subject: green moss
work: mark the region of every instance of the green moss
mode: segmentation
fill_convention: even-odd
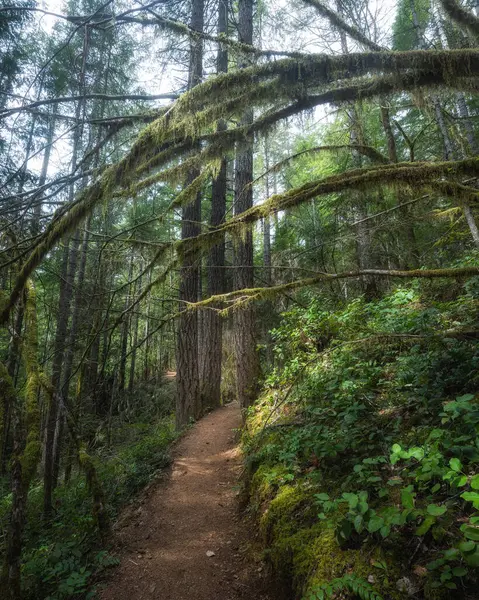
[[[364,580],[374,576],[374,588],[385,597],[399,600],[401,594],[395,587],[395,582],[400,576],[400,566],[395,557],[387,555],[383,549],[374,545],[364,545],[359,549],[342,549],[337,542],[334,529],[331,525],[317,520],[315,503],[313,497],[314,490],[303,482],[277,487],[274,476],[278,482],[279,476],[278,467],[261,465],[252,479],[252,497],[264,507],[260,520],[260,530],[266,549],[265,553],[276,577],[282,580],[284,586],[291,589],[297,597],[318,586],[351,572]],[[380,563],[386,567],[378,569],[374,564]],[[277,494],[271,498],[277,488]]]
[[[310,589],[340,577],[347,573],[352,573],[363,579],[374,578],[373,586],[376,591],[385,597],[398,600],[404,596],[396,588],[395,583],[400,576],[400,570],[394,557],[388,556],[379,546],[363,546],[359,549],[342,549],[338,544],[334,532],[330,529],[324,529],[307,550],[307,554],[312,563],[313,570],[309,578],[305,589]],[[378,569],[373,565],[379,563],[386,565],[386,569]]]

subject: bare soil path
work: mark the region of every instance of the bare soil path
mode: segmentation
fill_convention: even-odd
[[[174,450],[174,460],[170,477],[165,481],[152,486],[139,505],[129,512],[119,523],[117,537],[122,546],[120,566],[116,569],[107,587],[99,595],[104,600],[273,600],[267,591],[268,583],[261,562],[254,559],[251,550],[253,535],[251,524],[239,511],[236,488],[241,467],[234,429],[240,426],[240,413],[237,404],[233,403],[217,410],[205,417],[184,436]]]

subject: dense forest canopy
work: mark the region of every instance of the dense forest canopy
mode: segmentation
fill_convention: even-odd
[[[473,598],[479,563],[479,497],[477,428],[479,255],[479,87],[479,4],[474,0],[297,0],[290,2],[239,0],[66,1],[0,0],[0,550],[3,560],[1,588],[9,599],[80,597],[111,557],[94,553],[107,537],[118,510],[167,462],[167,447],[185,426],[227,401],[238,400],[245,419],[244,448],[254,504],[273,500],[266,521],[274,568],[284,571],[283,554],[299,557],[308,572],[293,569],[288,585],[298,597],[321,598],[350,593],[365,597]],[[311,566],[318,556],[304,555],[290,540],[284,552],[274,518],[295,520],[306,501],[323,529],[307,528],[306,548],[328,531],[348,556],[343,569]],[[399,559],[368,582],[351,552],[372,543],[401,547],[431,566],[424,583],[417,583]],[[279,489],[286,484],[290,494],[282,507]]]

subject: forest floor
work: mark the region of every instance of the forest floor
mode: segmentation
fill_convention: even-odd
[[[116,541],[122,562],[100,594],[102,600],[233,600],[273,600],[268,593],[268,579],[258,553],[251,520],[240,512],[238,498],[238,478],[242,467],[234,429],[240,426],[240,412],[237,403],[232,403],[211,413],[200,421],[179,441],[173,452],[173,464],[168,478],[149,487],[136,504],[125,511],[116,526]]]

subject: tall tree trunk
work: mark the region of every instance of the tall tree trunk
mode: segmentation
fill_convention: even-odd
[[[177,348],[177,386],[176,425],[179,430],[192,419],[199,418],[201,411],[199,372],[198,337],[198,312],[186,310],[187,303],[196,302],[198,298],[198,287],[199,275],[198,258],[195,254],[189,253],[184,256],[180,272],[179,295],[181,314],[178,321]],[[181,239],[196,237],[200,233],[201,207],[201,194],[197,193],[193,201],[182,209]],[[192,38],[190,46],[190,56],[188,90],[201,83],[203,67],[203,40],[199,38]],[[193,0],[190,26],[194,31],[203,32],[204,26],[204,0]],[[189,177],[189,182],[196,178],[198,172],[192,172]]]
[[[60,277],[60,293],[57,323],[54,345],[52,373],[52,386],[54,391],[51,398],[47,416],[44,459],[44,516],[46,520],[50,519],[53,507],[52,496],[56,483],[55,478],[54,457],[55,437],[57,436],[62,404],[61,393],[62,376],[66,349],[66,341],[68,337],[68,329],[70,314],[79,243],[79,234],[75,232],[70,244],[66,243],[64,247]]]
[[[41,453],[39,396],[40,374],[38,359],[38,337],[35,292],[33,285],[29,280],[24,296],[25,300],[25,333],[22,346],[22,355],[25,365],[26,377],[25,406],[21,407],[11,380],[1,364],[0,372],[2,381],[1,395],[10,397],[15,405],[14,414],[14,448],[12,466],[12,499],[10,520],[7,538],[5,561],[0,582],[0,587],[6,600],[21,600],[21,558],[23,542],[23,536],[26,520],[26,508],[29,486],[36,472]]]
[[[121,331],[120,346],[120,362],[118,372],[118,392],[122,393],[126,386],[126,371],[127,353],[129,332],[130,320],[129,314],[125,314],[123,320]],[[129,283],[126,289],[127,289],[124,306],[124,312],[127,310],[131,302],[131,284]],[[134,258],[134,254],[132,249],[128,274],[128,281],[130,282],[133,276]]]
[[[137,347],[138,342],[139,322],[139,313],[137,312],[132,316],[133,322],[133,333],[131,354],[130,363],[130,369],[128,386],[128,390],[130,395],[132,394],[134,388],[135,378],[136,365]],[[141,275],[135,283],[135,297],[141,290],[141,282],[142,280]],[[140,273],[143,267],[140,260]]]
[[[419,267],[419,258],[417,248],[417,242],[413,224],[411,221],[410,212],[406,206],[402,206],[405,201],[405,196],[399,191],[397,194],[397,200],[400,206],[400,214],[404,223],[402,229],[403,230],[407,241],[406,254],[406,268],[415,269]],[[389,109],[384,103],[381,107],[381,119],[387,142],[388,148],[388,156],[391,163],[398,163],[398,158],[396,144],[391,124]]]
[[[221,395],[222,345],[222,319],[216,310],[206,310],[203,315],[204,353],[205,358],[201,375],[202,410],[216,407],[221,404]],[[225,243],[224,239],[209,251],[206,262],[207,270],[207,296],[224,293],[225,289]],[[210,229],[215,229],[224,222],[226,210],[227,180],[227,161],[222,159],[217,177],[212,182]],[[219,0],[218,9],[218,24],[217,29],[218,35],[226,34],[228,22],[228,0]],[[228,57],[226,49],[220,45],[217,55],[217,73],[227,72],[228,66]],[[217,131],[224,131],[227,127],[225,121],[219,121]],[[219,309],[217,305],[212,309]]]
[[[61,392],[62,405],[59,412],[58,425],[54,442],[54,469],[53,474],[54,486],[57,485],[59,475],[61,451],[65,421],[64,411],[68,403],[70,381],[72,373],[75,350],[75,345],[78,333],[83,297],[83,290],[85,275],[88,249],[90,216],[87,222],[83,235],[83,239],[80,254],[80,262],[78,270],[78,276],[75,283],[75,294],[70,328],[64,358],[64,368],[63,368]]]
[[[255,309],[249,304],[235,312],[233,317],[237,396],[242,410],[247,409],[255,400],[258,388],[259,368],[259,358],[256,348],[256,328]],[[253,142],[247,140],[238,144],[236,151],[235,170],[235,187],[234,210],[235,215],[239,215],[253,206],[253,190],[251,184],[253,177]],[[253,258],[253,231],[249,228],[245,234],[235,239],[233,260],[234,268],[234,286],[235,290],[253,287],[254,281]],[[238,7],[238,27],[239,41],[246,44],[253,45],[253,12],[254,0],[239,0]],[[253,118],[253,110],[246,110],[243,116],[242,124],[252,123]],[[246,66],[243,62],[239,68]]]
[[[356,243],[356,253],[358,266],[360,270],[371,268],[373,267],[371,252],[371,237],[367,222],[365,222],[367,215],[365,204],[365,197],[363,193],[359,192],[354,192],[355,201],[354,206],[354,217],[357,222],[355,239]],[[357,103],[351,104],[347,112],[350,122],[350,142],[352,145],[357,144],[364,144],[363,133],[361,127],[360,114],[359,116],[360,105]],[[362,279],[362,285],[365,296],[368,301],[377,295],[377,288],[375,278],[365,275]],[[342,52],[347,55],[349,51],[346,35],[343,30],[339,30]],[[361,168],[362,164],[362,156],[357,152],[353,151],[352,155],[355,168]],[[339,0],[335,0],[338,14],[343,17],[343,8]]]

